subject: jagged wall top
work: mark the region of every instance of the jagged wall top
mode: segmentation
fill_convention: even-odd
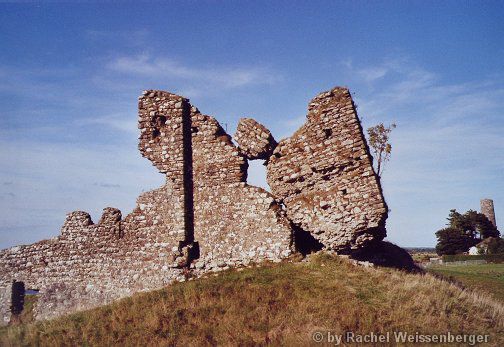
[[[160,172],[165,173],[176,185],[183,186],[184,157],[183,144],[184,139],[183,134],[184,118],[190,113],[188,100],[180,96],[166,92],[160,91],[149,90],[143,92],[143,94],[139,99],[139,111],[138,126],[140,130],[139,143],[139,149],[142,155],[147,158],[157,167]]]
[[[236,133],[235,133],[234,137],[239,146],[240,152],[249,159],[263,159],[267,160],[272,154],[277,144],[270,131],[265,126],[250,118],[241,118],[238,124]]]
[[[188,99],[168,92],[152,90],[143,92],[139,100],[139,115],[138,126],[141,133],[139,137],[139,149],[142,155],[148,159],[163,173],[179,187],[183,187],[184,175],[184,169],[187,177],[190,172],[196,185],[217,185],[225,183],[245,182],[247,174],[247,160],[239,154],[238,150],[232,142],[231,138],[214,118],[203,114],[195,107],[190,104]]]

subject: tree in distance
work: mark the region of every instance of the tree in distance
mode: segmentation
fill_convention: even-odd
[[[470,248],[485,239],[491,237],[499,237],[500,233],[492,223],[488,219],[485,215],[472,210],[470,210],[463,214],[461,214],[454,209],[451,209],[448,219],[448,227],[437,231],[436,236],[438,240],[436,247],[436,252],[440,255],[449,255],[467,252]]]

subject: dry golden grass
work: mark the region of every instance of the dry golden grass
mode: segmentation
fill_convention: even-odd
[[[316,255],[308,262],[285,263],[222,273],[217,276],[176,284],[161,290],[136,295],[107,306],[54,320],[9,327],[2,332],[0,341],[3,346],[29,345],[58,346],[88,345],[95,346],[151,346],[260,345],[286,345],[293,346],[314,344],[311,338],[313,331],[331,331],[335,333],[350,331],[361,333],[395,331],[421,332],[426,334],[445,333],[487,334],[491,336],[491,345],[504,345],[504,309],[502,305],[485,296],[463,290],[456,286],[427,274],[409,274],[394,270],[356,267],[347,261],[327,255]]]

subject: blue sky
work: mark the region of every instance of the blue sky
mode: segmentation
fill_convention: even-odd
[[[353,93],[364,128],[380,122],[398,124],[392,135],[393,153],[383,175],[384,192],[391,211],[388,223],[388,239],[402,246],[434,246],[434,232],[443,226],[449,210],[479,209],[480,198],[494,198],[498,223],[504,225],[504,3],[487,1],[380,1],[277,1],[273,2],[215,1],[182,1],[109,4],[0,4],[0,248],[56,236],[68,211],[87,210],[96,222],[105,206],[119,207],[125,216],[134,206],[137,195],[162,184],[164,179],[137,150],[137,98],[143,89],[161,89],[187,96],[202,112],[213,115],[233,133],[240,116],[252,117],[268,126],[278,140],[289,135],[303,123],[308,101],[320,92],[337,85],[348,86]],[[250,182],[264,186],[264,171],[258,162],[251,163]]]

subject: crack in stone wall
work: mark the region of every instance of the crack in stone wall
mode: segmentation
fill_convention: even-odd
[[[36,319],[50,318],[79,310],[92,308],[138,292],[162,287],[174,281],[183,281],[188,272],[195,276],[268,260],[276,262],[288,257],[296,250],[304,253],[324,247],[341,251],[362,247],[385,236],[386,207],[378,180],[372,168],[371,158],[348,89],[337,88],[317,96],[310,104],[306,124],[291,137],[277,143],[267,128],[252,119],[240,120],[236,136],[237,148],[215,118],[203,114],[185,98],[168,92],[151,90],[144,92],[139,99],[139,150],[167,179],[162,187],[139,195],[135,209],[123,218],[120,210],[107,207],[96,225],[87,212],[77,211],[68,214],[58,237],[33,244],[0,251],[0,314],[5,324],[10,320],[9,302],[12,280],[23,281],[27,288],[41,290],[35,310]],[[267,164],[268,178],[273,194],[246,183],[248,159],[265,159]]]
[[[194,198],[193,161],[192,134],[192,126],[189,103],[186,100],[183,104],[183,115],[182,119],[183,137],[184,178],[184,211],[185,215],[184,222],[185,237],[184,241],[181,245],[181,248],[186,247],[193,247],[195,242],[194,237]],[[191,261],[188,258],[188,263]]]

